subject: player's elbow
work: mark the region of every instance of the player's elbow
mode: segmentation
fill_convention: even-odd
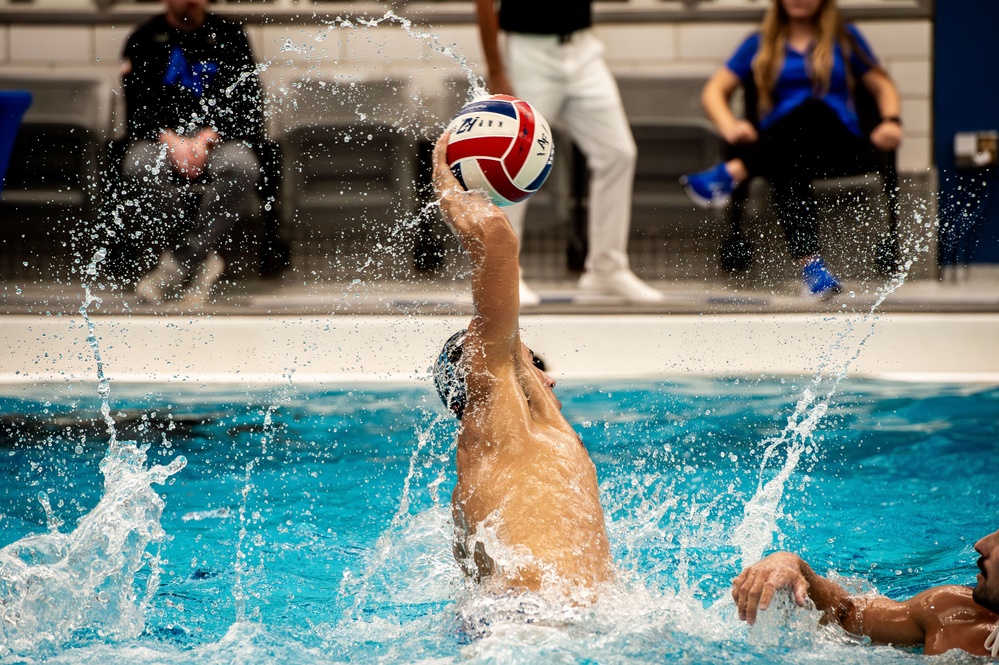
[[[483,219],[481,223],[477,225],[476,234],[483,246],[490,254],[497,255],[511,254],[515,256],[519,254],[519,239],[510,224],[502,213],[497,212],[496,214]]]
[[[826,618],[830,621],[840,625],[846,632],[856,635],[864,635],[864,607],[865,603],[859,602],[859,598],[852,596],[848,596],[829,609],[826,613]]]

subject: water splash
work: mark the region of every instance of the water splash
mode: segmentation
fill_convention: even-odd
[[[85,630],[100,639],[126,639],[138,636],[144,628],[145,611],[159,584],[159,555],[146,550],[167,538],[159,522],[165,504],[153,487],[184,468],[186,460],[179,455],[168,465],[145,466],[149,446],[139,446],[134,442],[119,442],[109,403],[110,385],[101,357],[96,328],[89,314],[89,307],[102,301],[91,293],[91,284],[85,284],[85,301],[79,310],[87,325],[87,340],[95,358],[101,413],[109,434],[108,450],[99,467],[104,477],[104,493],[96,507],[83,517],[69,534],[58,531],[63,522],[54,514],[44,493],[38,497],[47,515],[48,533],[26,537],[0,549],[0,657],[52,649]],[[102,247],[95,253],[83,274],[93,279],[107,253]],[[148,567],[147,576],[141,590],[139,572]]]
[[[936,228],[936,220],[927,221],[923,214],[917,211],[914,215],[916,228],[921,232],[906,240],[903,255],[907,257],[896,273],[877,290],[874,302],[860,317],[847,317],[842,331],[834,337],[822,355],[810,385],[804,390],[782,432],[776,437],[766,440],[759,468],[759,478],[756,493],[746,504],[743,518],[732,532],[731,540],[740,550],[742,567],[757,562],[780,534],[778,522],[783,515],[781,505],[788,481],[798,465],[802,455],[818,451],[812,437],[828,411],[840,385],[876,330],[879,309],[886,299],[903,285],[919,254],[927,253],[930,247],[925,238]]]
[[[429,530],[436,532],[442,543],[450,543],[453,536],[449,509],[442,509],[438,489],[443,482],[457,444],[456,437],[442,450],[434,450],[434,442],[445,440],[438,431],[452,420],[450,416],[437,413],[427,426],[417,433],[417,444],[411,453],[397,508],[388,527],[380,535],[362,573],[354,580],[348,571],[343,580],[339,592],[341,599],[352,597],[351,606],[345,614],[345,623],[353,623],[365,613],[365,605],[371,598],[373,580],[384,576],[395,567],[392,563],[401,559],[412,565],[426,565],[435,570],[435,577],[443,573],[440,566],[434,563],[435,557],[423,550],[425,540],[419,536]],[[437,476],[428,485],[433,506],[430,511],[411,515],[412,487],[424,476],[424,469],[431,468],[439,464]],[[404,553],[406,549],[418,545],[420,552]],[[442,514],[446,516],[443,522],[431,516]],[[449,560],[452,577],[457,567]],[[380,588],[391,588],[392,583],[381,584]],[[444,549],[450,552],[450,547],[445,544]]]

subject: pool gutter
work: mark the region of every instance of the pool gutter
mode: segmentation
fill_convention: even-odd
[[[951,314],[819,315],[814,314],[708,315],[531,316],[523,318],[523,340],[547,359],[554,375],[562,379],[644,379],[697,375],[753,377],[813,375],[816,371],[903,381],[999,383],[999,313]],[[239,383],[410,382],[423,380],[444,338],[469,322],[466,316],[173,317],[133,316],[97,316],[95,324],[107,376],[119,383]],[[0,326],[7,351],[0,356],[0,383],[96,382],[96,368],[82,317],[5,315]]]

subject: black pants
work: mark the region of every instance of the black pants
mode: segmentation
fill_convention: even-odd
[[[806,102],[762,132],[756,142],[728,146],[730,157],[742,159],[750,175],[741,187],[746,187],[751,179],[757,176],[766,178],[772,185],[776,201],[778,219],[785,234],[792,257],[799,259],[820,252],[816,210],[817,206],[810,184],[815,179],[841,177],[872,172],[884,172],[893,161],[888,154],[877,150],[866,136],[858,136],[847,129],[829,106],[817,99]]]

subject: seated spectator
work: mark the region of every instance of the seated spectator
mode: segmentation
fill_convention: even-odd
[[[217,253],[220,241],[246,211],[250,197],[261,176],[261,164],[252,147],[262,140],[262,93],[250,47],[242,26],[206,12],[207,0],[164,0],[166,11],[141,26],[129,37],[124,50],[124,83],[130,144],[124,157],[123,176],[146,234],[166,243],[186,213],[182,191],[196,182],[204,187],[191,227],[160,256],[158,266],[138,282],[136,293],[141,300],[158,304],[186,283],[185,304],[194,305],[204,302],[226,266]]]
[[[824,299],[842,290],[839,280],[826,269],[821,257],[814,198],[809,181],[820,178],[839,177],[878,170],[879,151],[890,152],[898,147],[902,137],[898,92],[858,29],[842,22],[834,0],[773,0],[760,30],[748,37],[726,64],[707,82],[701,98],[708,115],[730,147],[733,158],[702,172],[680,178],[691,200],[703,207],[720,207],[726,205],[736,187],[751,177],[762,176],[771,182],[775,193],[778,215],[793,257],[800,262],[805,293]],[[866,136],[862,135],[853,97],[853,87],[863,84],[874,98],[882,121]],[[729,105],[730,96],[740,85],[753,86],[758,94],[758,126],[735,116]]]

